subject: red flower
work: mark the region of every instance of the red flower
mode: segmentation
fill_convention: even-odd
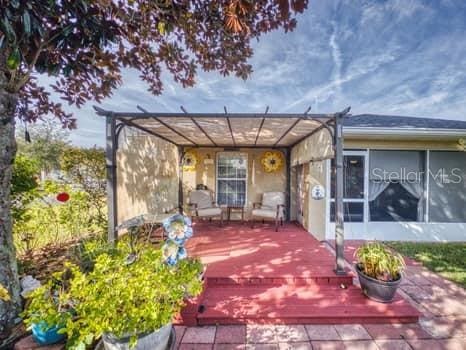
[[[69,194],[65,192],[60,192],[62,193],[57,194],[56,199],[61,202],[66,202],[70,199],[70,195]]]

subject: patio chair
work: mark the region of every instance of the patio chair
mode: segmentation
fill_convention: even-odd
[[[275,220],[275,231],[279,231],[278,230],[279,225],[283,225],[284,216],[285,212],[285,194],[282,192],[265,192],[262,196],[262,202],[258,203],[253,203],[253,208],[251,214],[251,221],[252,229],[254,226],[254,222],[256,218],[261,218],[264,222],[264,219],[271,219]]]
[[[223,224],[223,212],[222,208],[218,207],[213,200],[213,196],[211,191],[207,190],[194,190],[189,194],[188,204],[190,207],[192,219],[194,220],[194,217],[201,218],[207,218],[210,220],[215,217],[219,217],[221,227]]]

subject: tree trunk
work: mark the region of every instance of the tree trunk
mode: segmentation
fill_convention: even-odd
[[[17,94],[9,93],[6,89],[6,77],[0,70],[0,282],[8,291],[11,298],[11,302],[5,302],[0,300],[0,338],[6,333],[16,317],[21,305],[20,291],[15,250],[12,233],[12,221],[10,207],[10,195],[12,172],[12,166],[16,151],[16,145],[14,132],[15,124],[14,114],[16,105],[18,98]]]

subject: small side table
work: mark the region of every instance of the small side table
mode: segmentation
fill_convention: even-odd
[[[227,221],[231,221],[231,215],[232,211],[241,211],[241,222],[244,222],[244,206],[227,205]]]

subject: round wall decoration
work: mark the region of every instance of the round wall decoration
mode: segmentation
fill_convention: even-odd
[[[272,172],[276,172],[281,170],[285,162],[284,157],[282,152],[278,151],[268,151],[263,154],[261,159],[261,163],[265,172],[271,173]]]
[[[186,171],[194,171],[199,161],[198,155],[196,151],[194,150],[190,150],[185,152],[183,159],[183,170]]]
[[[320,200],[325,198],[325,189],[323,186],[319,185],[316,185],[312,188],[311,193],[311,197],[315,200]]]

